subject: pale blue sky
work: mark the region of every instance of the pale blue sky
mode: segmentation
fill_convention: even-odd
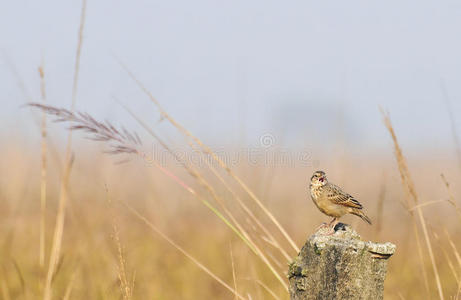
[[[402,143],[409,146],[453,147],[449,121],[440,85],[444,81],[456,120],[457,129],[461,133],[461,1],[152,1],[88,0],[77,108],[130,127],[134,124],[126,112],[112,99],[113,94],[144,118],[153,120],[156,115],[153,107],[118,65],[115,56],[123,60],[172,115],[192,131],[209,142],[230,144],[237,142],[255,144],[260,135],[270,131],[284,143],[300,145],[327,145],[331,138],[325,138],[325,133],[336,138],[341,130],[348,140],[347,146],[389,147],[389,139],[381,121],[379,106],[389,110]],[[69,107],[81,1],[16,0],[0,2],[0,58],[0,99],[2,105],[0,126],[5,134],[12,127],[31,132],[30,111],[18,108],[24,98],[6,61],[15,65],[30,94],[39,100],[39,84],[37,68],[44,57],[49,103]]]

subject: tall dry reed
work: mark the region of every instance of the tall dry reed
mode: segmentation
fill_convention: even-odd
[[[46,218],[47,179],[47,144],[46,113],[42,111],[41,130],[41,171],[40,194],[40,230],[39,253],[39,264],[42,269],[45,265],[45,258]],[[46,104],[46,92],[45,75],[43,61],[38,69],[40,78],[40,86],[42,102],[44,104]]]
[[[72,147],[72,130],[68,134],[66,150],[65,154],[64,169],[62,175],[58,208],[52,243],[50,256],[43,297],[44,300],[50,300],[52,297],[52,284],[53,276],[56,271],[60,256],[64,227],[66,212],[66,206],[68,199],[68,186],[72,162],[72,155],[71,151]],[[74,110],[77,97],[80,62],[81,52],[83,41],[83,36],[86,14],[86,0],[82,0],[82,6],[80,18],[80,24],[78,34],[78,38],[73,82],[72,93],[71,111]]]
[[[388,114],[383,112],[384,123],[390,134],[394,145],[394,152],[401,178],[402,184],[407,192],[407,208],[412,218],[414,231],[417,243],[417,245],[421,261],[421,265],[425,282],[427,282],[427,275],[424,267],[424,263],[418,231],[412,210],[411,211],[412,206],[418,205],[418,198],[414,184],[409,172],[406,161],[397,139],[395,132]],[[430,259],[436,282],[437,289],[440,300],[444,299],[443,291],[439,274],[427,228],[427,224],[420,206],[417,206],[416,210],[423,233]]]
[[[161,117],[167,120],[182,134],[187,138],[191,139],[208,155],[216,162],[217,162],[222,169],[226,171],[231,178],[233,178],[257,205],[276,227],[289,243],[295,252],[298,253],[300,249],[294,242],[285,229],[270,211],[266,207],[262,202],[244,182],[232,170],[223,160],[198,138],[168,114],[153,95],[149,91],[134,75],[124,64],[119,61],[120,64],[132,79],[156,106],[160,113]]]

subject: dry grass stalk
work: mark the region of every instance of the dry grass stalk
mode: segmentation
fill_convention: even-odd
[[[140,148],[142,144],[139,136],[135,133],[131,133],[125,129],[118,129],[108,122],[98,122],[88,114],[79,112],[74,113],[66,109],[58,108],[35,103],[31,103],[29,106],[37,108],[57,117],[56,122],[69,122],[73,125],[69,126],[69,130],[76,130],[85,132],[90,135],[86,137],[92,140],[106,142],[110,145],[110,150],[105,152],[111,154],[136,154],[147,160],[147,154],[143,152]],[[254,253],[263,260],[265,264],[288,292],[287,285],[258,246],[252,241],[250,237],[239,223],[228,210],[227,212],[231,217],[237,228],[212,205],[207,200],[200,196],[196,191],[186,184],[175,175],[163,167],[157,161],[149,161],[153,164],[166,175],[174,180],[181,186],[199,200],[216,215],[243,240]],[[210,192],[217,202],[222,202],[212,187],[204,180],[202,176],[191,168],[186,164],[184,164],[186,170],[204,186]],[[162,143],[163,143],[148,127],[144,127],[150,132]],[[147,125],[141,122],[143,126]]]
[[[410,197],[407,197],[407,208],[409,211],[413,221],[415,234],[418,242],[419,237],[415,220],[414,222],[413,213],[409,210],[411,206],[410,202],[412,200],[414,205],[418,205],[418,197],[404,157],[388,114],[383,112],[384,119],[384,123],[390,134],[394,143],[395,157],[396,157],[401,178],[403,184]],[[431,243],[429,237],[426,222],[421,207],[417,207],[417,213],[421,227],[422,227],[424,237],[434,273],[439,297],[442,300],[444,299],[443,291],[440,278]],[[424,261],[421,256],[421,264]],[[419,250],[421,255],[422,250]]]
[[[64,225],[65,215],[65,206],[68,196],[68,180],[70,175],[71,169],[71,158],[69,158],[69,162],[66,166],[61,183],[60,191],[60,198],[55,227],[52,246],[51,251],[48,270],[45,284],[44,297],[45,300],[51,299],[51,284],[53,280],[53,277],[57,271],[57,267],[59,262],[60,252]]]
[[[401,292],[398,292],[398,295],[400,299],[405,300],[406,299],[402,294]]]
[[[43,268],[45,264],[45,255],[46,221],[46,215],[47,181],[47,144],[46,140],[47,136],[46,121],[46,113],[42,111],[41,128],[41,172],[40,195],[40,226],[39,259],[39,264],[40,268]],[[45,76],[43,62],[38,69],[41,83],[40,86],[42,103],[46,105],[46,95]]]
[[[72,160],[71,150],[72,140],[72,130],[68,134],[64,167],[63,176],[61,181],[59,203],[54,232],[52,245],[49,264],[45,285],[43,300],[50,300],[52,296],[52,290],[51,286],[56,267],[59,260],[61,250],[62,238],[64,229],[66,205],[68,198],[68,183],[70,175]],[[82,0],[82,5],[79,30],[78,35],[76,58],[73,83],[71,111],[74,110],[77,94],[81,52],[83,39],[83,35],[86,13],[86,0]]]
[[[115,244],[117,248],[118,264],[118,277],[120,286],[120,290],[122,295],[123,300],[128,300],[132,299],[133,292],[134,288],[134,275],[131,282],[128,281],[128,277],[126,273],[126,261],[123,253],[123,249],[121,244],[120,237],[117,220],[115,214],[112,204],[111,198],[109,196],[109,191],[106,185],[105,189],[107,197],[107,200],[109,204],[112,217],[112,222],[113,236]]]
[[[265,284],[261,281],[257,279],[253,278],[247,278],[247,280],[253,281],[255,282],[275,299],[277,300],[281,300],[281,298],[277,296],[277,294],[273,291]]]
[[[461,295],[461,279],[458,284],[458,287],[455,300],[459,300]]]
[[[264,263],[287,291],[288,291],[288,287],[280,275],[272,265],[264,253],[253,240],[248,233],[227,207],[222,199],[218,195],[215,190],[196,169],[191,165],[187,163],[182,159],[173,151],[172,151],[160,137],[156,135],[150,127],[127,108],[125,107],[127,110],[149,134],[157,140],[177,161],[181,163],[188,173],[204,188],[220,206],[224,212],[234,225],[233,225],[215,208],[207,201],[198,195],[193,189],[189,187],[188,191],[193,191],[192,194],[196,197],[216,214],[238,235],[257,256],[261,258]],[[156,161],[150,161],[158,167],[156,168],[164,169]]]
[[[451,110],[450,100],[444,83],[442,80],[441,84],[441,88],[444,98],[450,122],[450,125],[453,139],[455,146],[456,155],[458,160],[458,165],[461,171],[461,144],[458,136],[456,124],[452,108]]]
[[[232,224],[225,217],[223,220],[254,252],[253,243],[243,234],[239,227],[238,231],[234,226],[235,225],[238,229],[239,224],[227,208],[221,198],[220,198],[212,187],[196,169],[178,156],[176,152],[172,151],[168,145],[144,122],[133,113],[129,108],[125,107],[125,108],[138,123],[154,138],[159,142],[161,146],[165,148],[185,169],[198,183],[208,191],[214,199],[224,210],[227,216],[231,218]],[[186,187],[189,192],[200,200],[208,207],[222,216],[217,209],[212,206],[208,201],[199,196],[197,192],[183,182],[176,176],[159,165],[156,161],[148,159],[146,155],[143,154],[144,159],[150,163],[152,163],[166,174],[171,177],[177,182],[181,182],[181,186]]]
[[[24,100],[28,103],[35,100],[30,95],[26,87],[22,78],[18,72],[16,68],[7,55],[3,53],[8,66],[11,72],[16,79],[19,88],[24,97]],[[47,135],[47,149],[52,153],[51,158],[54,159],[60,170],[62,170],[62,163],[60,159],[60,154],[54,144],[51,138]],[[33,114],[34,121],[39,129],[41,127],[41,119],[37,114]]]
[[[461,258],[460,254],[449,233],[447,229],[445,228],[444,227],[444,231],[446,235],[448,241],[457,260],[458,265],[461,271]]]
[[[74,69],[74,74],[72,92],[72,103],[71,110],[74,110],[77,96],[80,65],[81,53],[83,41],[83,35],[85,23],[86,16],[86,12],[87,0],[82,0],[82,5],[80,19],[80,24],[78,34],[78,40],[76,53],[76,57]]]
[[[381,232],[382,228],[383,211],[384,201],[386,194],[386,187],[384,177],[383,175],[383,178],[380,189],[378,198],[377,209],[377,214],[376,231],[378,235]]]
[[[406,170],[407,170],[405,161],[392,125],[388,116],[382,111],[384,118],[384,122],[391,135],[392,139],[394,143],[395,155],[399,168],[399,172],[406,196],[406,202],[399,199],[400,202],[406,209],[410,214],[412,225],[414,235],[415,235],[418,253],[420,260],[420,265],[423,277],[424,286],[428,295],[430,294],[429,286],[429,282],[426,270],[424,264],[424,258],[422,249],[420,236],[414,215],[411,209],[411,194],[410,190],[414,192],[414,189],[406,188],[409,184],[406,184]],[[409,186],[413,187],[412,182]],[[416,195],[415,193],[412,194]]]
[[[408,209],[409,212],[412,212],[417,209],[427,206],[444,202],[448,202],[448,200],[444,199],[440,200],[438,200],[428,201],[414,206]]]
[[[22,295],[26,296],[26,283],[24,278],[23,273],[20,268],[19,265],[15,259],[13,259],[12,263],[15,270],[21,286],[21,289]]]
[[[444,245],[442,245],[442,242],[439,237],[437,233],[433,230],[431,230],[435,240],[439,246],[439,247],[443,254],[446,260],[450,270],[451,271],[453,276],[457,283],[460,279],[459,278],[459,276],[450,257],[448,253],[445,249]]]
[[[142,90],[151,100],[155,104],[159,110],[162,118],[166,119],[185,136],[192,139],[198,146],[224,169],[242,188],[259,207],[277,228],[282,234],[296,252],[299,252],[299,249],[283,227],[274,216],[264,205],[260,200],[242,180],[231,170],[229,166],[206,145],[199,139],[191,133],[174,119],[165,111],[157,100],[153,96],[125,65],[119,62],[129,75],[138,85]]]
[[[451,190],[450,185],[444,174],[441,174],[441,177],[447,189],[449,196],[448,202],[454,207],[457,213],[460,220],[461,222],[461,210],[456,203],[454,196]]]
[[[196,259],[190,254],[172,240],[164,233],[152,223],[143,216],[137,211],[127,204],[123,202],[123,204],[129,211],[146,225],[153,231],[165,240],[189,259],[201,269],[219,283],[228,290],[234,294],[237,298],[243,300],[247,300],[234,289],[226,283],[220,278]]]
[[[290,262],[292,258],[289,255],[272,234],[261,222],[250,209],[243,201],[239,195],[235,192],[218,172],[215,168],[204,155],[203,151],[199,151],[199,149],[192,143],[190,143],[190,147],[194,150],[198,151],[201,155],[208,168],[211,170],[214,175],[223,185],[231,194],[245,213],[249,216],[251,221],[253,221],[264,234],[267,238],[268,243],[274,247],[274,248],[278,249],[288,262]]]
[[[12,299],[10,295],[9,287],[8,286],[8,282],[7,284],[6,280],[1,280],[0,284],[2,292],[2,295],[4,300],[8,300]]]
[[[128,281],[126,273],[126,261],[124,257],[123,250],[121,244],[119,235],[119,231],[116,223],[114,219],[113,226],[114,238],[116,246],[117,246],[118,262],[119,262],[118,269],[118,275],[120,283],[120,287],[123,298],[123,300],[128,300],[132,298],[132,295],[133,291],[131,288],[131,282]]]
[[[287,261],[292,260],[288,254],[278,242],[270,232],[259,220],[254,214],[236,193],[232,189],[226,182],[209,161],[208,159],[204,158],[203,160],[207,166],[212,172],[221,182],[224,186],[232,195],[234,200],[236,200],[239,205],[243,210],[257,226],[263,231],[266,236],[261,239],[280,251],[280,253],[284,256]],[[202,156],[205,154],[192,143],[189,143],[190,147],[195,151],[199,151]],[[280,263],[276,259],[272,259],[277,263]]]
[[[199,181],[205,188],[220,205],[223,209],[226,214],[235,225],[237,228],[240,235],[241,233],[243,240],[256,255],[261,258],[264,263],[270,270],[279,281],[285,289],[288,292],[288,287],[285,282],[280,275],[272,265],[267,257],[258,245],[256,244],[248,233],[240,223],[226,207],[221,199],[217,195],[213,188],[198,174],[197,178]]]
[[[230,242],[229,245],[230,255],[231,261],[232,273],[234,288],[235,291],[238,291],[237,285],[236,274],[234,260],[232,248],[232,244]],[[234,295],[234,299],[237,299],[237,297],[238,296]]]
[[[79,270],[79,265],[72,274],[71,278],[65,290],[65,291],[64,295],[62,299],[65,300],[69,300],[74,286],[76,276]]]
[[[4,49],[2,49],[2,55],[6,64],[13,76],[16,80],[17,85],[23,96],[27,103],[28,102],[32,101],[33,98],[26,87],[26,86],[23,79],[20,75],[15,65],[8,55]],[[38,126],[40,123],[38,119],[38,118],[35,120],[37,124]]]

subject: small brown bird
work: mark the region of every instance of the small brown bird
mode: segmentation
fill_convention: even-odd
[[[329,183],[326,177],[325,172],[321,171],[315,171],[311,177],[310,188],[311,198],[320,211],[329,216],[333,217],[333,220],[328,225],[334,234],[334,227],[338,222],[339,218],[348,213],[358,216],[371,225],[371,220],[362,211],[363,206],[352,196],[344,192],[337,186],[331,183]]]

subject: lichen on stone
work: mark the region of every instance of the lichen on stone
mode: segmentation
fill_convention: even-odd
[[[289,266],[288,276],[290,283],[290,294],[292,300],[322,299],[382,299],[387,260],[395,251],[396,247],[390,243],[376,243],[362,241],[359,234],[350,227],[342,224],[341,229],[330,235],[327,228],[321,228],[311,236],[302,248],[298,256]]]

